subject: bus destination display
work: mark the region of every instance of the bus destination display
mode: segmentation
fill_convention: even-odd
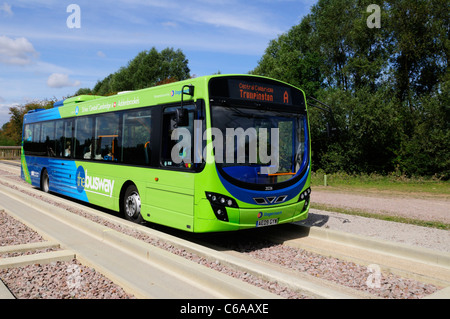
[[[232,98],[250,101],[276,103],[288,105],[292,105],[292,101],[290,88],[284,87],[263,83],[250,82],[238,80],[230,79],[228,85],[229,83],[229,96]]]

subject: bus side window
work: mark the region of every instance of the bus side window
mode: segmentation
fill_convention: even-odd
[[[194,147],[193,143],[194,135],[194,112],[195,108],[194,105],[187,105],[183,107],[188,110],[188,117],[189,121],[187,126],[182,126],[178,127],[176,120],[176,107],[168,107],[164,109],[163,118],[162,150],[161,155],[161,161],[160,165],[163,167],[167,167],[191,169],[194,168],[192,155]],[[178,140],[172,139],[172,136],[178,134]]]
[[[55,135],[56,142],[55,149],[56,155],[57,157],[61,157],[63,153],[64,133],[64,121],[62,120],[60,120],[56,122]]]
[[[32,129],[30,124],[26,124],[24,128],[23,139],[23,144],[25,155],[31,155],[31,148],[30,148],[32,145]]]
[[[73,149],[72,138],[72,134],[73,122],[70,120],[64,122],[64,136],[62,156],[65,157],[70,158],[72,157]]]
[[[92,150],[93,123],[93,117],[81,117],[76,119],[75,141],[76,145],[75,148],[75,158],[80,159],[91,159],[92,154],[91,150]]]
[[[153,109],[143,109],[145,110],[130,111],[125,113],[123,117],[122,134],[122,156],[123,162],[127,164],[144,165],[151,165],[152,144],[151,142],[152,132],[152,115]]]
[[[41,156],[45,155],[45,148],[44,143],[41,143],[41,138],[40,140],[41,134],[41,123],[37,123],[33,124],[33,137],[32,141],[33,147],[33,152],[35,156]]]
[[[56,156],[55,149],[55,122],[51,121],[53,122],[46,122],[42,123],[42,128],[41,143],[44,147],[45,153],[46,156],[50,157],[54,157]]]
[[[119,134],[119,125],[120,115],[117,113],[109,113],[96,116],[95,121],[95,145],[94,143],[95,152],[94,159],[117,162],[120,161],[120,152],[118,151],[120,147],[118,138]]]

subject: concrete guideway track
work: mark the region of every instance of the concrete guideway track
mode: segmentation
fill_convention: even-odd
[[[217,262],[230,268],[251,274],[259,278],[273,282],[277,282],[303,294],[316,298],[323,298],[327,299],[342,298],[342,299],[368,297],[334,286],[310,281],[310,278],[303,278],[298,275],[296,279],[290,274],[271,267],[256,260],[249,259],[239,255],[233,255],[228,252],[218,251],[182,238],[151,229],[143,225],[136,225],[122,219],[57,196],[51,194],[47,194],[27,185],[13,185],[17,188],[31,194],[38,195],[41,199],[37,199],[32,196],[27,196],[19,191],[0,184],[0,193],[5,192],[12,196],[18,197],[22,199],[27,198],[30,204],[36,207],[44,206],[51,209],[52,213],[56,207],[43,202],[47,200],[69,206],[75,209],[80,209],[92,216],[98,217],[125,228],[133,228],[144,234],[211,261]],[[120,240],[125,240],[129,237],[99,224],[102,230],[101,239],[117,241],[119,246],[123,245]],[[264,290],[255,287],[255,295],[240,297],[235,294],[233,298],[281,298],[277,295],[271,294]],[[239,285],[249,286],[249,284],[205,267],[202,267],[209,272],[220,275],[226,281],[230,280]],[[145,258],[148,254],[147,249],[152,245],[142,243],[134,248]],[[214,289],[227,290],[230,282],[219,283],[215,280]],[[67,215],[75,215],[64,210],[55,214],[56,218],[63,218]],[[36,229],[36,223],[32,220],[29,224]],[[103,270],[104,274],[111,279],[115,278]],[[121,286],[125,288],[125,284],[114,280]],[[164,251],[164,254],[172,255],[172,253]],[[14,187],[8,182],[9,187]],[[78,218],[84,219],[84,217],[78,216]],[[0,203],[3,201],[0,196]],[[96,226],[88,223],[92,227]]]
[[[273,241],[296,247],[300,247],[326,255],[334,255],[339,258],[353,260],[362,264],[376,263],[394,273],[400,271],[399,275],[415,276],[419,280],[429,273],[432,268],[437,270],[443,265],[444,277],[439,279],[441,286],[448,287],[449,265],[449,254],[436,254],[423,250],[387,242],[381,242],[341,232],[335,232],[315,227],[310,228],[296,225],[285,225],[285,227],[269,228],[265,232],[266,237],[273,232]],[[242,255],[236,252],[220,250],[209,248],[202,244],[195,244],[187,235],[187,240],[140,225],[131,224],[124,220],[52,194],[45,194],[28,185],[19,183],[13,186],[32,195],[29,197],[39,204],[44,200],[78,209],[123,227],[134,228],[141,233],[165,242],[178,248],[216,262],[231,268],[243,271],[272,282],[276,282],[313,297],[320,298],[371,298],[375,297],[363,293],[341,287],[297,273],[293,274],[263,262]],[[446,288],[429,297],[434,298],[450,298],[450,288]],[[411,263],[421,262],[425,267],[425,275],[422,270],[411,273]],[[380,259],[372,258],[380,252],[387,254],[387,263]],[[8,186],[4,189],[17,194],[21,192],[11,190],[12,184],[7,182]],[[399,264],[393,265],[391,261],[403,259],[403,265]],[[101,237],[108,237],[112,229],[105,230]],[[141,255],[145,260],[147,252],[145,247],[141,251]],[[226,275],[226,280],[234,279]],[[354,252],[353,256],[349,255],[350,251]],[[43,200],[35,199],[36,195]],[[240,280],[240,284],[246,284]],[[367,254],[370,258],[366,259]]]
[[[190,261],[91,221],[85,218],[27,196],[21,193],[0,185],[0,202],[2,207],[15,218],[29,226],[46,238],[59,243],[64,250],[70,250],[81,262],[94,268],[102,273],[129,292],[140,298],[274,298],[279,297],[257,287],[248,284]]]
[[[319,298],[332,299],[339,298],[343,299],[356,298],[369,298],[370,296],[346,289],[315,280],[311,281],[311,278],[292,274],[271,266],[238,254],[234,254],[226,251],[219,251],[191,241],[146,227],[142,225],[131,224],[127,221],[104,213],[69,200],[50,194],[46,194],[28,185],[17,184],[13,185],[20,190],[14,191],[9,187],[14,187],[11,183],[7,181],[8,186],[3,186],[4,191],[14,192],[17,196],[21,195],[20,189],[34,195],[27,198],[34,201],[35,205],[39,205],[47,200],[82,210],[87,213],[93,216],[97,216],[107,221],[127,228],[131,227],[136,229],[140,232],[186,251],[195,255],[239,271],[245,272],[267,281],[279,283],[293,290],[314,298]],[[105,237],[110,234],[111,229],[105,229]],[[269,298],[279,298],[278,295],[269,294]],[[264,294],[260,294],[257,298],[266,298]],[[39,196],[42,200],[37,200],[32,196]],[[225,280],[229,279],[236,280],[227,275]],[[246,282],[240,281],[238,282],[244,285],[248,285]],[[141,254],[145,256],[146,252],[144,248]],[[216,287],[227,288],[217,284]],[[71,213],[65,212],[65,214],[73,214]],[[111,232],[119,237],[115,232]],[[208,271],[214,271],[208,268]],[[266,290],[262,290],[266,294]]]

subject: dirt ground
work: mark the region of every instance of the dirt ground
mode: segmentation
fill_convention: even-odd
[[[311,202],[314,203],[359,210],[374,213],[380,213],[428,221],[439,221],[445,223],[450,224],[450,198],[445,196],[433,195],[422,196],[418,193],[412,194],[400,193],[368,191],[359,191],[340,190],[336,188],[324,187],[312,188]]]

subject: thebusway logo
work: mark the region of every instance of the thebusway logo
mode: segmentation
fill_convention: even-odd
[[[89,176],[88,171],[83,168],[83,166],[79,166],[77,170],[76,177],[76,184],[78,192],[81,193],[84,191],[93,193],[105,196],[112,197],[114,186],[115,181],[109,179],[97,177]]]

